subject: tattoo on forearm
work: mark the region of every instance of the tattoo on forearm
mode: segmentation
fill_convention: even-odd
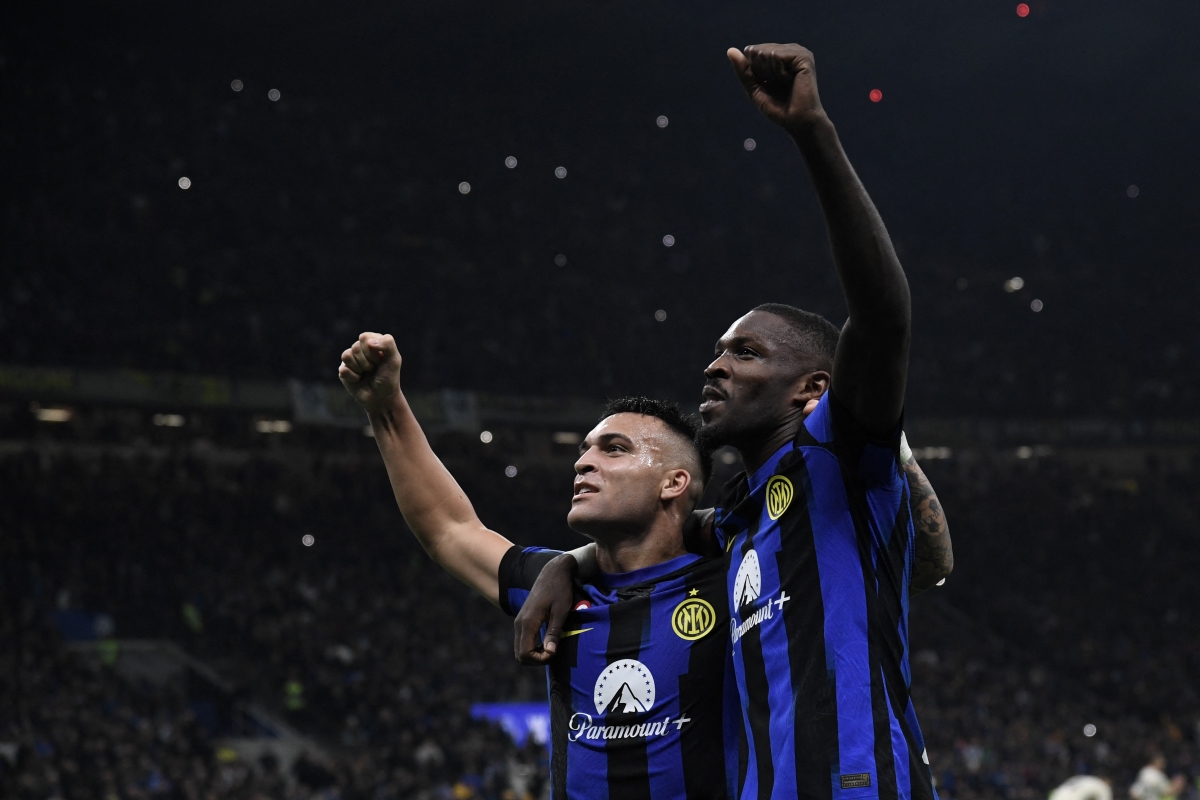
[[[909,482],[911,510],[916,534],[913,570],[910,593],[918,593],[931,587],[951,572],[953,568],[953,551],[945,515],[932,486],[914,459],[909,458],[903,465]]]

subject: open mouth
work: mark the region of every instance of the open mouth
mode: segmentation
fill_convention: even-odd
[[[705,386],[702,392],[703,400],[698,409],[702,413],[711,410],[726,400],[726,395],[714,386],[710,384]]]
[[[598,488],[590,484],[581,482],[575,484],[574,487],[573,501],[587,495],[598,493]]]

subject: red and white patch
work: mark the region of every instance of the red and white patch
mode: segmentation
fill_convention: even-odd
[[[581,600],[577,602],[573,608],[573,610],[577,611],[590,608],[592,604],[586,600]]]

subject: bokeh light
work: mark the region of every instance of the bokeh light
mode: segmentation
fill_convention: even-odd
[[[518,472],[517,467],[512,465],[510,465],[505,468],[504,472],[507,477],[512,478],[516,476]]]
[[[1031,301],[1030,307],[1033,312],[1037,313],[1043,310],[1044,306],[1043,302],[1039,299],[1035,299]]]
[[[1025,3],[1019,3],[1016,8],[1016,12],[1019,17],[1023,18],[1028,16],[1030,12],[1030,6]]]
[[[752,138],[746,138],[743,143],[744,149],[747,151],[751,151],[755,150],[756,146],[756,141]]]
[[[471,190],[471,186],[469,182],[463,181],[458,184],[458,191],[464,195],[468,194]]]
[[[1020,277],[1012,277],[1004,282],[1003,287],[1006,292],[1014,292],[1018,291],[1024,287],[1025,281]]]
[[[1140,188],[1136,185],[1128,185],[1126,192],[1127,196],[1132,199],[1138,197],[1140,193]]]
[[[567,258],[564,254],[560,254],[555,255],[554,262],[557,266],[562,267],[567,264]]]
[[[493,433],[487,430],[485,430],[480,433],[480,441],[485,444],[491,443],[494,438]]]
[[[555,169],[554,173],[557,178],[562,179],[566,177],[567,173],[567,168],[560,166]]]
[[[668,247],[672,247],[676,242],[675,237],[672,235],[668,234],[663,237],[662,242],[664,246]]]
[[[242,91],[244,87],[244,83],[239,79],[234,79],[231,83],[231,87],[233,91],[238,92]]]
[[[664,309],[655,310],[654,317],[658,322],[662,322],[666,321],[667,317],[667,313]]]
[[[268,93],[268,98],[273,102],[279,100],[281,96],[280,92],[276,89],[270,89]]]
[[[656,123],[659,128],[665,128],[668,126],[669,122],[668,118],[664,115],[661,115],[656,118]]]
[[[1084,726],[1083,731],[1084,735],[1089,738],[1094,737],[1097,732],[1097,727],[1093,724],[1089,723]]]
[[[878,89],[872,89],[869,94],[869,97],[872,102],[877,103],[881,101],[883,97],[882,91]]]
[[[509,156],[505,158],[504,163],[507,168],[511,169],[515,168],[518,164],[518,160],[513,156]]]
[[[315,537],[310,534],[305,534],[302,538],[302,544],[307,547],[313,546],[315,542]]]
[[[189,177],[185,176],[178,179],[178,184],[181,189],[186,190],[191,187],[192,183]]]

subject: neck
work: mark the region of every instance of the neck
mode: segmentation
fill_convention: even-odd
[[[805,418],[802,410],[787,416],[783,422],[759,436],[749,435],[745,440],[732,444],[740,452],[748,475],[752,475],[783,446],[796,437]]]
[[[595,537],[597,565],[603,573],[623,573],[656,565],[683,555],[687,552],[683,544],[682,521],[671,516],[663,515],[646,529],[636,533],[623,533],[610,537]]]

